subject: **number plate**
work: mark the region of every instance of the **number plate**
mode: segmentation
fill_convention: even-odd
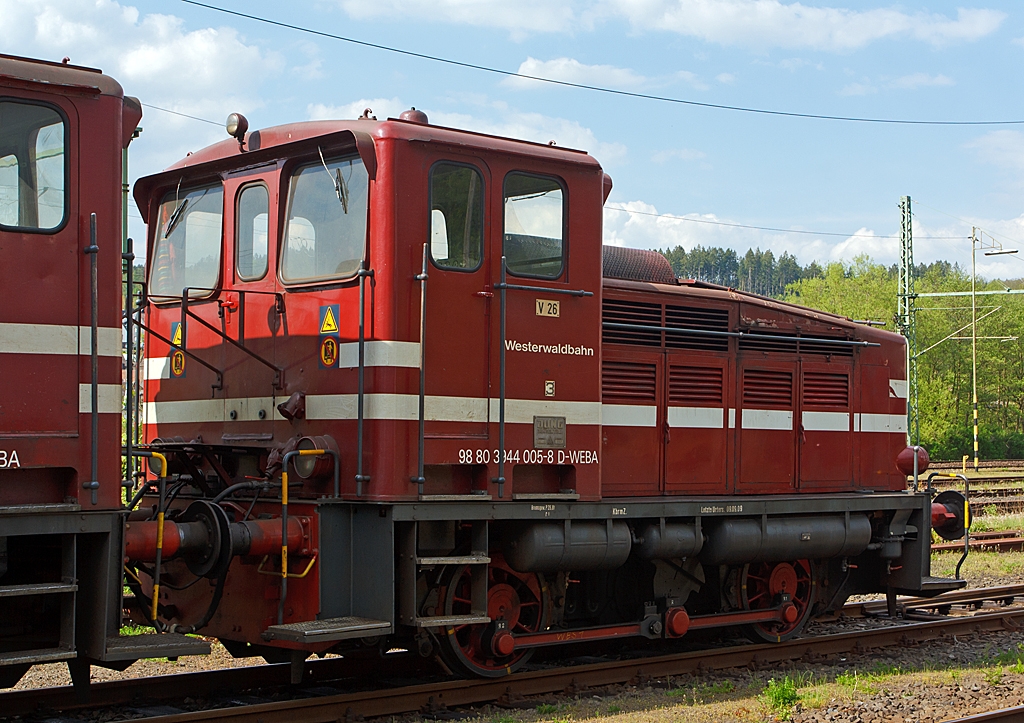
[[[560,302],[557,300],[536,299],[536,316],[556,317],[560,317]]]
[[[534,448],[539,449],[564,449],[566,445],[566,417],[534,416]]]

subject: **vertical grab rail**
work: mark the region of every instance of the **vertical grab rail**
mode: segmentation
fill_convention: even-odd
[[[424,469],[425,410],[425,351],[426,311],[425,307],[428,276],[428,243],[423,243],[422,267],[421,273],[414,278],[420,282],[420,332],[419,336],[420,346],[419,379],[418,412],[418,459],[417,476],[411,480],[418,485],[418,495],[423,495],[425,482]]]
[[[125,295],[126,377],[125,406],[126,424],[125,439],[126,443],[125,462],[125,478],[121,485],[126,489],[133,489],[135,480],[134,473],[134,458],[133,454],[135,421],[135,406],[133,393],[139,394],[135,385],[134,362],[133,356],[134,332],[133,324],[134,306],[133,269],[134,265],[133,241],[130,237],[125,240],[126,251],[122,255],[123,268],[125,269]]]
[[[154,565],[153,586],[153,593],[151,607],[151,618],[156,629],[160,631],[160,624],[157,618],[158,612],[158,603],[162,561],[162,553],[165,519],[166,478],[168,469],[166,457],[158,452],[152,452],[147,455],[158,459],[161,465],[161,471],[158,480],[158,503],[156,553]]]
[[[496,481],[498,485],[498,497],[503,499],[505,480],[504,468],[505,452],[505,414],[506,392],[506,307],[507,287],[506,264],[506,256],[502,255],[501,259],[500,280],[500,334],[499,367],[499,444],[498,475]]]
[[[359,281],[358,358],[358,386],[357,409],[357,472],[355,476],[356,486],[356,497],[362,497],[362,482],[370,483],[370,476],[364,474],[364,433],[365,373],[365,284],[367,277],[372,278],[374,271],[366,268],[366,262],[364,258],[357,273]]]
[[[83,484],[83,488],[91,491],[91,505],[98,505],[98,437],[99,431],[98,384],[98,275],[97,215],[93,212],[90,216],[90,244],[84,251],[90,258],[91,344],[90,352],[91,368],[91,479]]]
[[[334,450],[316,449],[310,450],[294,450],[285,454],[282,467],[282,498],[281,511],[282,529],[281,554],[281,591],[277,619],[278,625],[283,624],[288,576],[288,487],[288,469],[293,458],[297,456],[321,456],[329,453],[333,458],[335,473],[335,489],[337,494],[340,465],[340,456]]]

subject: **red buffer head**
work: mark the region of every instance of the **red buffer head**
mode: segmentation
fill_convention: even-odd
[[[910,476],[914,474],[914,463],[915,449],[918,461],[918,474],[922,474],[928,469],[930,462],[930,458],[926,449],[920,446],[908,446],[899,453],[896,459],[896,466],[902,474]]]

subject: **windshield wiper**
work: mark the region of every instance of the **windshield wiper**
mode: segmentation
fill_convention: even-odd
[[[172,214],[167,223],[163,234],[163,238],[166,239],[174,230],[183,217],[184,211],[189,204],[190,198],[185,198]]]
[[[335,169],[335,173],[332,175],[330,170],[325,161],[322,151],[318,145],[318,151],[320,155],[321,161],[325,169],[331,177],[334,184],[337,196],[342,205],[344,214],[348,214],[348,202],[349,194],[347,184],[342,177],[340,167]]]

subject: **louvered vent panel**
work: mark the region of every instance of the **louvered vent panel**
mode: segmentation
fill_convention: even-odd
[[[668,305],[665,310],[665,326],[671,328],[690,329],[706,331],[729,332],[729,312],[725,309],[677,306]],[[728,351],[728,336],[709,336],[693,334],[677,334],[666,332],[666,347],[675,348],[696,349],[718,351]]]
[[[845,409],[849,408],[849,397],[850,391],[849,376],[845,374],[840,374],[813,372],[805,372],[802,392],[804,405]]]
[[[609,402],[648,403],[652,404],[656,402],[657,382],[657,366],[653,364],[611,361],[605,359],[602,363],[602,388],[603,400]]]
[[[848,357],[853,357],[854,346],[842,344],[833,344],[818,342],[811,340],[800,340],[800,353],[835,356]]]
[[[743,375],[743,408],[776,407],[793,407],[793,374],[787,371],[754,369],[745,369]]]
[[[741,351],[752,351],[786,353],[797,353],[797,341],[794,339],[788,339],[778,338],[770,334],[754,333],[749,333],[739,338],[739,347]]]
[[[603,302],[603,323],[627,324],[637,326],[662,327],[661,304],[630,302],[606,298]],[[660,347],[662,343],[662,332],[631,328],[626,329],[603,326],[603,342]]]
[[[694,405],[723,405],[723,368],[716,368],[672,366],[669,371],[669,403],[687,406]]]

